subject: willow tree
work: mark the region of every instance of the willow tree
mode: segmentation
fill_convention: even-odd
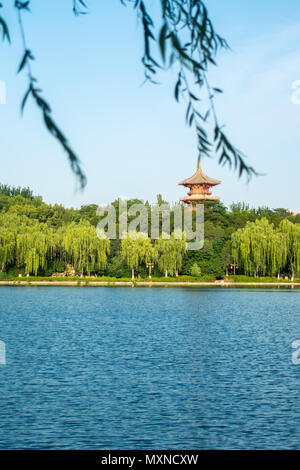
[[[90,273],[105,269],[107,265],[107,255],[110,251],[110,241],[106,236],[100,237],[97,236],[96,228],[86,221],[83,221],[78,224],[74,223],[66,225],[60,234],[61,238],[61,246],[64,253],[65,261],[71,263],[74,267],[75,271],[80,273],[82,275],[86,272],[89,276]]]
[[[289,221],[288,219],[284,219],[280,224],[279,229],[282,234],[282,241],[286,256],[289,262],[292,275],[292,280],[294,280],[296,274],[300,272],[300,224],[295,224]]]
[[[15,263],[16,253],[16,242],[17,234],[20,230],[20,228],[26,221],[29,223],[31,222],[25,217],[19,217],[15,215],[15,213],[8,212],[0,214],[0,271],[3,272],[7,266],[7,265]]]
[[[121,251],[122,257],[132,272],[132,280],[135,276],[135,270],[137,270],[141,264],[145,261],[146,257],[147,249],[149,249],[149,242],[151,242],[146,233],[140,232],[131,231],[127,233],[129,234],[124,233],[123,238],[121,244]]]
[[[24,215],[19,215],[14,206],[6,212],[0,214],[0,269],[2,273],[8,264],[16,264],[17,252],[17,238],[18,234],[22,232],[26,232],[28,228],[33,226],[37,227],[37,222],[28,218]]]
[[[171,234],[169,238],[164,232],[159,239],[155,243],[155,247],[157,251],[158,255],[158,266],[161,272],[165,273],[165,277],[168,277],[169,273],[172,277],[174,275],[178,275],[178,272],[181,268],[182,264],[183,256],[186,250],[186,243],[184,234],[181,234],[179,239],[176,233],[176,239],[174,233]]]
[[[16,244],[16,259],[19,266],[25,265],[26,274],[32,274],[37,275],[39,269],[45,269],[52,260],[55,247],[54,235],[52,229],[48,228],[46,224],[35,223],[31,225],[23,225],[17,235]]]
[[[232,244],[233,256],[235,264],[239,264],[243,267],[246,274],[253,275],[256,277],[261,274],[264,275],[269,271],[272,273],[280,268],[284,258],[283,254],[278,252],[284,248],[277,244],[278,239],[273,225],[265,218],[252,222],[248,222],[244,228],[238,230],[232,234]]]
[[[280,279],[280,275],[282,270],[287,264],[287,249],[285,237],[283,233],[279,230],[274,232],[272,240],[271,257],[271,261],[270,266],[272,275],[277,275],[278,279]]]
[[[5,227],[0,227],[0,272],[3,272],[5,268],[8,264],[13,263],[15,259],[16,241],[16,237],[12,230]]]
[[[175,250],[176,254],[176,274],[177,276],[182,267],[183,257],[186,251],[186,238],[185,233],[180,231],[181,230],[176,230],[171,236],[171,240],[173,240]]]

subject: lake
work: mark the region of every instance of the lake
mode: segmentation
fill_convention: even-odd
[[[292,342],[300,338],[300,290],[293,289],[143,288],[107,287],[0,287],[0,339],[6,343],[6,365],[0,365],[0,449],[233,449],[300,448],[300,366],[292,363]]]

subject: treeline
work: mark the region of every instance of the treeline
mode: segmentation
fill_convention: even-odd
[[[252,222],[247,222],[246,227],[233,233],[231,238],[233,259],[235,263],[239,263],[240,267],[245,273],[255,277],[268,275],[280,277],[282,272],[287,273],[291,273],[291,279],[294,280],[296,275],[300,274],[300,224],[290,222],[288,219],[282,220],[277,228],[265,218]]]
[[[119,278],[135,276],[146,277],[151,273],[156,277],[181,274],[196,276],[212,276],[220,279],[227,273],[247,274],[252,276],[273,275],[296,277],[300,270],[300,215],[293,215],[286,209],[272,209],[265,207],[254,209],[245,204],[234,204],[228,209],[221,203],[205,203],[205,240],[203,249],[186,251],[184,238],[179,239],[172,236],[170,240],[161,239],[152,242],[145,234],[141,234],[134,239],[124,240],[111,240],[97,236],[95,228],[100,219],[96,214],[97,204],[86,205],[78,209],[46,204],[41,197],[36,197],[29,188],[13,188],[0,184],[0,269],[3,274],[13,275],[24,274],[48,276],[58,272],[64,272],[68,264],[72,265],[77,275],[85,275],[110,276]],[[135,204],[144,202],[138,199],[127,200],[128,208]],[[158,203],[166,202],[158,195]],[[150,204],[146,201],[145,206],[150,208]],[[113,203],[117,208],[117,200]]]
[[[32,200],[36,198],[39,198],[39,196],[34,196],[33,191],[29,188],[14,187],[4,184],[0,184],[0,195],[6,195],[4,196],[14,197],[19,195],[26,199]]]

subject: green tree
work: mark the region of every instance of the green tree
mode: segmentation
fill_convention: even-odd
[[[110,250],[110,241],[103,233],[103,237],[99,239],[99,233],[96,232],[96,228],[86,221],[82,221],[78,224],[74,223],[69,224],[60,231],[59,243],[63,250],[66,261],[72,264],[76,272],[80,272],[81,276],[86,272],[89,276],[91,272],[96,272],[105,268],[107,264],[107,255]]]
[[[288,238],[291,248],[292,258],[295,254],[293,241],[293,231],[289,231],[288,221],[284,221],[280,231],[276,231],[266,218],[258,219],[254,222],[248,222],[245,228],[238,230],[232,234],[232,246],[234,262],[242,266],[246,273],[252,275],[256,276],[261,274],[264,275],[268,272],[273,275],[280,272],[286,263],[286,254],[288,251],[288,247],[284,242],[284,238],[281,232],[285,226],[287,236],[292,235]]]
[[[170,240],[161,239],[154,243],[144,234],[144,238],[139,256],[137,269],[146,277],[148,264],[149,273],[153,264],[155,275],[168,274],[176,275],[178,271],[189,275],[194,264],[199,266],[203,275],[223,276],[232,262],[239,265],[239,273],[253,275],[290,275],[293,279],[300,273],[299,264],[299,219],[285,209],[270,209],[265,207],[250,209],[242,204],[237,204],[229,211],[221,204],[206,206],[205,244],[201,250],[189,250],[185,252],[185,238],[172,235]],[[48,205],[35,196],[26,198],[10,187],[3,190],[10,195],[0,194],[0,270],[17,273],[17,267],[24,268],[28,274],[50,275],[54,272],[63,271],[66,263],[74,263],[77,273],[105,273],[117,277],[130,277],[128,264],[122,254],[121,240],[99,240],[93,223],[93,211],[97,208],[91,204],[80,209],[69,209],[59,205]],[[234,257],[230,252],[231,238]],[[132,199],[130,203],[140,199]]]
[[[121,253],[124,260],[127,265],[131,270],[132,274],[132,280],[135,276],[135,270],[139,269],[140,264],[144,262],[145,260],[147,248],[149,245],[150,240],[148,238],[147,234],[142,232],[136,232],[132,231],[127,234],[125,233],[123,234],[123,238],[121,242]]]
[[[0,183],[0,193],[1,195],[5,195],[10,197],[14,197],[18,195],[22,196],[24,198],[28,199],[32,201],[35,197],[32,190],[31,189],[27,187],[28,188],[15,187]]]
[[[176,272],[175,272],[177,277],[180,270],[181,272],[182,267],[184,254],[186,253],[186,238],[185,233],[180,231],[181,230],[175,230],[175,231],[171,236],[171,240],[173,241],[174,249],[176,253]]]
[[[199,265],[195,263],[194,263],[191,268],[190,270],[190,274],[195,277],[200,277],[201,275],[201,269]]]
[[[11,263],[15,260],[16,240],[15,235],[11,228],[3,227],[0,226],[0,271],[3,272],[6,266]]]
[[[158,266],[161,272],[165,273],[165,277],[168,277],[169,273],[172,276],[177,275],[182,266],[183,256],[186,250],[186,242],[184,233],[181,233],[180,238],[176,238],[173,232],[169,238],[164,232],[159,239],[155,241],[155,247],[157,251],[158,261]],[[177,233],[177,237],[179,237]]]
[[[283,259],[288,258],[292,275],[292,280],[294,280],[296,273],[300,272],[300,224],[295,224],[286,219],[281,222],[279,229],[283,236],[280,239],[281,246],[283,246],[284,251],[284,255]]]
[[[17,236],[16,243],[16,252],[17,264],[21,266],[25,265],[26,272],[28,275],[32,273],[36,276],[39,269],[45,269],[52,258],[55,245],[53,231],[44,224],[33,223],[35,224],[23,225]]]
[[[223,247],[223,248],[220,255],[222,266],[225,271],[226,275],[227,278],[229,273],[229,268],[233,261],[232,254],[232,249],[231,240],[227,240]]]

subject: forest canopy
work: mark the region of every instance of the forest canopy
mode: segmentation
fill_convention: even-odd
[[[151,240],[146,233],[140,233],[133,241],[119,240],[110,240],[104,236],[99,238],[96,231],[96,227],[100,219],[97,215],[97,204],[85,205],[78,209],[68,208],[58,204],[46,204],[40,196],[35,196],[29,188],[15,188],[5,185],[0,185],[0,276],[4,279],[8,276],[28,275],[49,276],[57,273],[83,276],[108,276],[118,278],[137,276],[145,279],[150,273],[156,277],[183,275],[205,278],[222,278],[228,274],[256,276],[288,276],[293,279],[300,275],[300,215],[294,214],[283,208],[271,209],[266,207],[252,208],[243,203],[232,204],[228,209],[221,203],[205,203],[205,240],[203,249],[186,251],[184,235],[181,240],[172,235],[168,241],[161,237],[157,240]],[[128,208],[134,204],[144,202],[137,198],[126,201]],[[157,195],[157,202],[164,202],[161,195]],[[147,200],[144,206],[152,208]],[[117,205],[117,200],[111,204]]]

